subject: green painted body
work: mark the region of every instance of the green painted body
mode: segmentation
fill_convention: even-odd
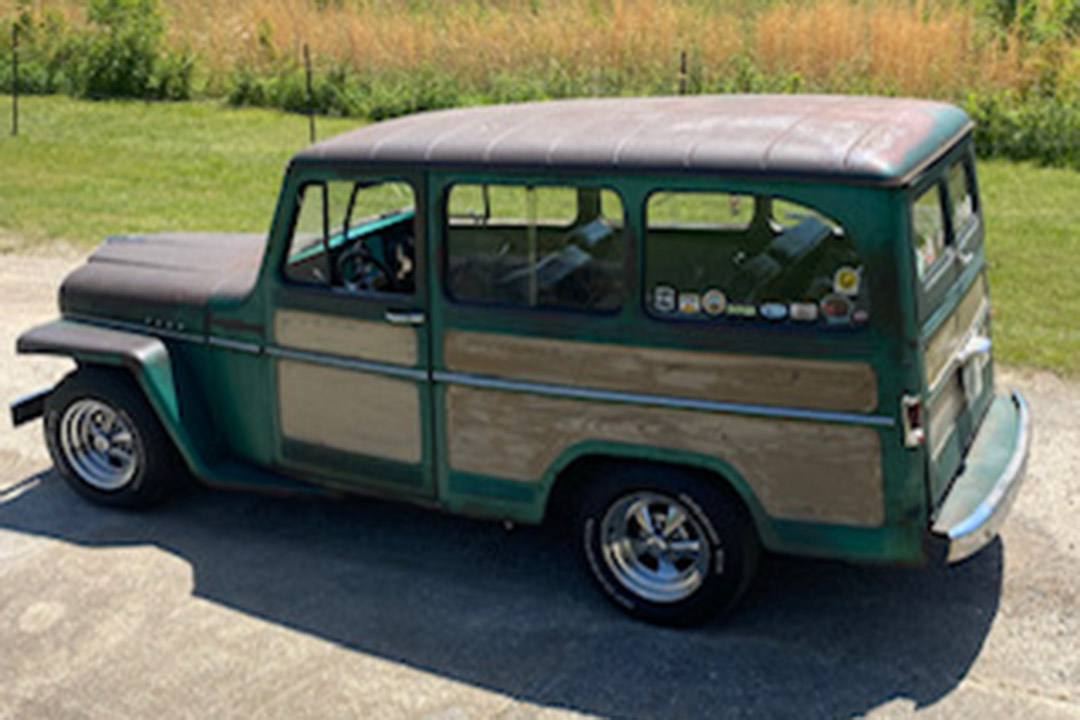
[[[336,488],[437,506],[451,512],[528,523],[543,521],[556,483],[580,481],[563,471],[585,458],[627,458],[698,468],[729,484],[746,503],[764,546],[774,552],[875,562],[917,563],[925,559],[932,509],[927,487],[930,460],[925,447],[905,448],[899,399],[905,394],[926,395],[923,349],[934,330],[951,313],[985,265],[980,241],[977,257],[953,283],[932,314],[924,310],[911,249],[911,203],[917,190],[956,158],[972,156],[970,137],[963,137],[946,152],[919,147],[919,157],[936,153],[936,160],[903,185],[758,177],[746,178],[668,173],[607,174],[401,168],[398,172],[300,157],[287,170],[254,289],[242,297],[211,297],[205,309],[205,343],[162,335],[159,350],[144,358],[134,375],[194,474],[208,483],[279,490]],[[597,343],[865,362],[876,372],[879,405],[872,414],[893,420],[891,427],[879,427],[885,519],[881,527],[855,527],[770,518],[746,479],[721,457],[585,439],[561,455],[536,485],[451,470],[446,455],[446,386],[430,378],[419,380],[423,459],[414,465],[336,453],[318,446],[288,445],[279,426],[276,367],[271,355],[237,349],[242,343],[262,349],[273,343],[274,312],[284,308],[381,321],[387,310],[415,309],[425,310],[428,322],[416,328],[420,359],[414,370],[447,371],[441,339],[449,330],[470,330]],[[642,273],[635,271],[620,311],[609,315],[535,311],[516,312],[456,304],[448,299],[436,270],[443,265],[443,200],[451,183],[575,184],[583,181],[617,190],[627,210],[629,259],[644,257],[644,198],[656,188],[705,190],[777,196],[817,209],[845,226],[865,261],[873,311],[871,321],[857,331],[784,334],[761,328],[716,328],[658,321],[645,313]],[[287,284],[280,271],[291,235],[297,192],[308,181],[359,178],[408,181],[417,188],[417,293],[403,309],[399,298],[358,299]],[[80,363],[123,365],[118,354],[72,352]],[[934,142],[956,139],[944,131]]]

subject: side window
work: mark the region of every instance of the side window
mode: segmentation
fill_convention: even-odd
[[[460,302],[518,307],[603,311],[614,311],[621,305],[624,244],[622,204],[616,192],[594,187],[459,184],[451,187],[446,200],[447,246],[446,289],[452,298]]]
[[[869,321],[869,299],[862,260],[852,241],[840,225],[808,207],[774,198],[707,193],[662,192],[650,194],[646,208],[645,271],[647,310],[652,316],[702,322],[737,322],[815,324],[838,327],[860,325]]]
[[[755,201],[751,196],[716,193],[686,192],[661,192],[650,194],[648,209],[650,227],[661,228],[689,227],[734,230],[746,230],[750,225],[755,215]]]
[[[296,218],[285,266],[285,276],[293,282],[312,285],[329,285],[330,272],[326,254],[324,250],[325,226],[324,210],[327,206],[326,193],[326,184],[314,183],[303,186],[297,198]]]
[[[797,203],[778,198],[773,198],[770,203],[770,220],[774,231],[780,231],[797,226],[810,219],[830,227],[835,232],[842,233],[842,229],[830,219],[813,209]]]
[[[935,184],[926,190],[915,202],[912,209],[913,242],[915,250],[917,270],[920,280],[925,280],[944,254],[947,240],[943,193],[941,184]]]
[[[412,294],[415,289],[415,261],[416,229],[415,194],[411,186],[405,182],[331,181],[304,185],[298,197],[296,219],[283,270],[284,278],[293,283],[357,293],[372,292]]]
[[[978,211],[969,166],[962,160],[950,166],[947,177],[947,184],[951,205],[953,230],[955,237],[959,239],[965,237],[967,231],[977,218]]]

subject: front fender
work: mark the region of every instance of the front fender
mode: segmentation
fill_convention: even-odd
[[[47,354],[71,357],[79,363],[117,367],[130,372],[191,471],[198,477],[207,477],[207,448],[202,447],[184,422],[185,412],[178,391],[174,362],[164,341],[157,337],[75,321],[61,319],[33,328],[19,336],[15,347],[19,354]]]

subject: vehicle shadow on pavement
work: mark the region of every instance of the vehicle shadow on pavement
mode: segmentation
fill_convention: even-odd
[[[852,566],[833,562],[768,558],[749,601],[729,620],[690,630],[659,629],[625,619],[592,588],[566,543],[543,529],[524,528],[509,534],[502,527],[376,501],[311,498],[287,499],[200,490],[151,513],[137,514],[94,507],[77,499],[51,471],[25,481],[18,493],[0,499],[0,529],[53,538],[87,547],[154,545],[190,563],[197,596],[350,648],[537,704],[621,718],[774,717],[820,718],[857,715],[898,699],[928,706],[950,692],[969,671],[997,614],[1002,584],[1002,549],[999,541],[963,565],[912,570]]]

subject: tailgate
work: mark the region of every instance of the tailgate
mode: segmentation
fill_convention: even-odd
[[[993,396],[993,370],[989,344],[989,306],[985,275],[979,273],[945,320],[927,327],[923,338],[924,364],[928,394],[927,442],[930,453],[929,494],[934,508],[940,503],[952,480],[961,469],[964,457],[974,438],[980,422],[988,409]]]

